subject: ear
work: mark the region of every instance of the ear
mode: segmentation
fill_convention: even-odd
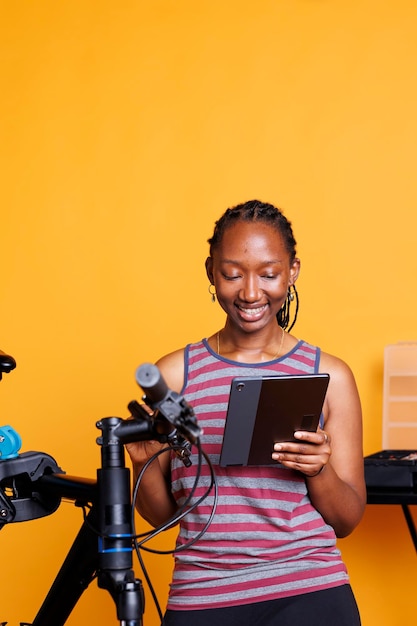
[[[205,264],[206,272],[210,283],[213,284],[214,281],[213,276],[213,262],[212,257],[207,257]]]
[[[290,268],[290,276],[289,285],[293,285],[296,281],[299,275],[300,269],[300,259],[296,258],[295,258]]]

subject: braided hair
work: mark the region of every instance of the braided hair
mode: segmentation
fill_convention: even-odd
[[[214,251],[220,244],[226,230],[235,223],[239,221],[254,222],[259,221],[270,225],[276,229],[283,238],[285,246],[290,258],[291,265],[296,257],[296,241],[293,234],[291,223],[284,215],[281,210],[271,204],[265,203],[258,200],[251,200],[227,209],[223,215],[215,223],[213,235],[208,241],[210,248],[210,256],[212,256]],[[299,298],[295,285],[290,285],[288,292],[287,297],[281,309],[277,314],[277,321],[280,326],[286,330],[291,330],[295,323],[297,318],[299,306]],[[295,310],[292,324],[291,321],[291,306],[295,299]]]

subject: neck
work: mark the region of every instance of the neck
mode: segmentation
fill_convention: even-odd
[[[215,348],[218,354],[222,356],[226,356],[232,360],[252,363],[270,361],[279,358],[284,352],[284,347],[286,336],[284,329],[278,326],[274,336],[268,339],[264,339],[261,344],[254,345],[254,336],[249,336],[247,341],[243,342],[239,341],[229,335],[226,328],[218,331],[214,337]]]

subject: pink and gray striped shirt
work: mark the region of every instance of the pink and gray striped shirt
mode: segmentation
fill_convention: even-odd
[[[336,544],[335,533],[310,502],[304,477],[282,466],[219,467],[219,460],[231,381],[234,376],[313,373],[319,371],[320,349],[301,341],[288,353],[277,360],[252,365],[239,363],[224,358],[212,351],[207,340],[186,347],[185,356],[185,383],[182,393],[193,407],[199,423],[203,430],[202,445],[214,467],[219,487],[218,502],[214,518],[206,533],[192,546],[176,553],[174,573],[167,608],[175,610],[218,608],[286,597],[346,584],[349,576]],[[186,516],[181,523],[176,547],[181,547],[193,538],[206,524],[213,502],[212,492],[194,511]],[[192,466],[187,468],[174,456],[172,460],[172,491],[179,505],[184,502],[193,485],[197,468],[197,454],[192,454]],[[204,493],[210,481],[208,466],[204,463],[194,501]]]

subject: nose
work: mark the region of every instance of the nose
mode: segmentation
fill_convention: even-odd
[[[242,301],[248,302],[255,302],[259,300],[260,296],[260,291],[256,275],[255,277],[250,275],[245,278],[244,282],[240,291],[239,296]]]

